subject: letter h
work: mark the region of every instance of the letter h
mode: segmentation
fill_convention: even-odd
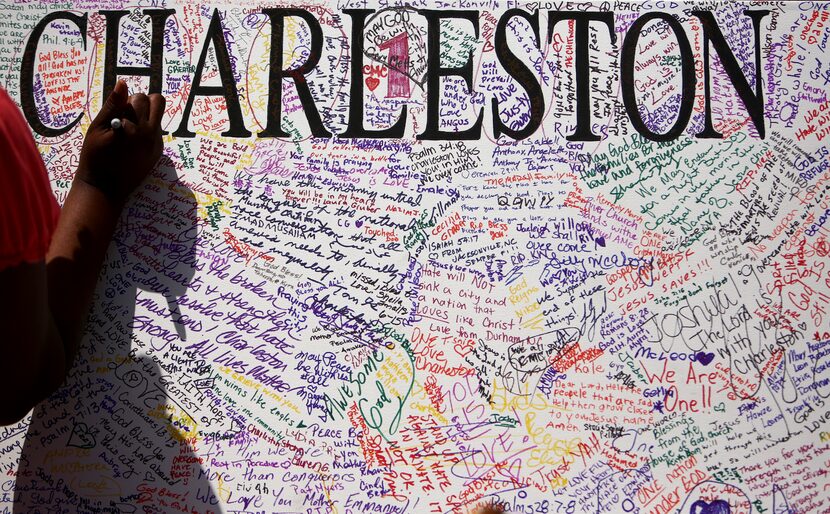
[[[118,76],[122,75],[131,76],[148,76],[150,80],[148,93],[161,93],[162,87],[164,32],[164,28],[168,17],[176,11],[172,9],[147,9],[142,12],[151,18],[152,26],[149,66],[122,66],[118,64],[119,34],[120,19],[131,11],[124,10],[103,10],[99,12],[106,18],[106,45],[104,71],[103,99],[106,100],[114,88]]]

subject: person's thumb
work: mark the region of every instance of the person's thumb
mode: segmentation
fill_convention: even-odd
[[[105,102],[101,110],[93,122],[94,125],[109,126],[111,119],[116,118],[120,118],[128,101],[128,88],[126,83],[122,80],[118,80],[115,86]]]

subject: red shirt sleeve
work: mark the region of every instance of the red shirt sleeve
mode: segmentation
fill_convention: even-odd
[[[47,173],[28,126],[19,109],[4,90],[0,87],[0,270],[24,262],[36,262],[44,259],[57,223],[60,208],[52,192]]]

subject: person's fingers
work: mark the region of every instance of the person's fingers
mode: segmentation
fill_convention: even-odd
[[[166,99],[163,95],[156,93],[149,95],[150,110],[149,117],[149,122],[152,128],[160,127],[166,103]]]
[[[127,105],[128,95],[128,89],[126,83],[122,80],[118,80],[112,91],[104,103],[102,108],[92,123],[93,126],[104,126],[109,127],[112,119],[121,117],[123,109]]]
[[[150,102],[148,96],[143,93],[136,93],[130,97],[129,102],[132,106],[135,112],[137,121],[140,125],[148,120],[150,111]]]
[[[121,119],[122,117],[122,124],[124,120],[128,120],[136,124],[138,123],[138,117],[134,109],[132,104],[128,101],[125,106],[122,110]]]
[[[117,136],[125,137],[130,138],[135,137],[138,133],[138,125],[134,122],[129,119],[125,118],[122,121],[122,127],[115,132]]]

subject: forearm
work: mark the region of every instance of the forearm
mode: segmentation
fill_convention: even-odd
[[[55,324],[63,342],[66,370],[70,367],[76,354],[100,270],[122,208],[121,203],[112,201],[100,190],[80,179],[76,178],[65,202],[47,256],[47,272],[49,307]]]
[[[0,271],[0,290],[9,293],[0,298],[0,310],[7,320],[14,320],[4,327],[6,343],[0,346],[0,361],[11,363],[10,369],[0,375],[0,386],[15,393],[0,407],[0,425],[12,424],[22,419],[31,408],[50,394],[63,383],[77,353],[78,345],[106,250],[111,240],[121,209],[121,203],[111,201],[98,188],[76,178],[63,207],[44,262],[25,263]]]
[[[0,389],[14,392],[0,403],[0,425],[9,425],[21,420],[33,406],[53,392],[64,380],[66,374],[64,346],[47,304],[48,293],[46,264],[43,260],[35,263],[26,262],[0,271],[0,288],[5,294],[0,297],[0,309],[6,321],[0,346],[0,362],[8,363],[0,377]]]

